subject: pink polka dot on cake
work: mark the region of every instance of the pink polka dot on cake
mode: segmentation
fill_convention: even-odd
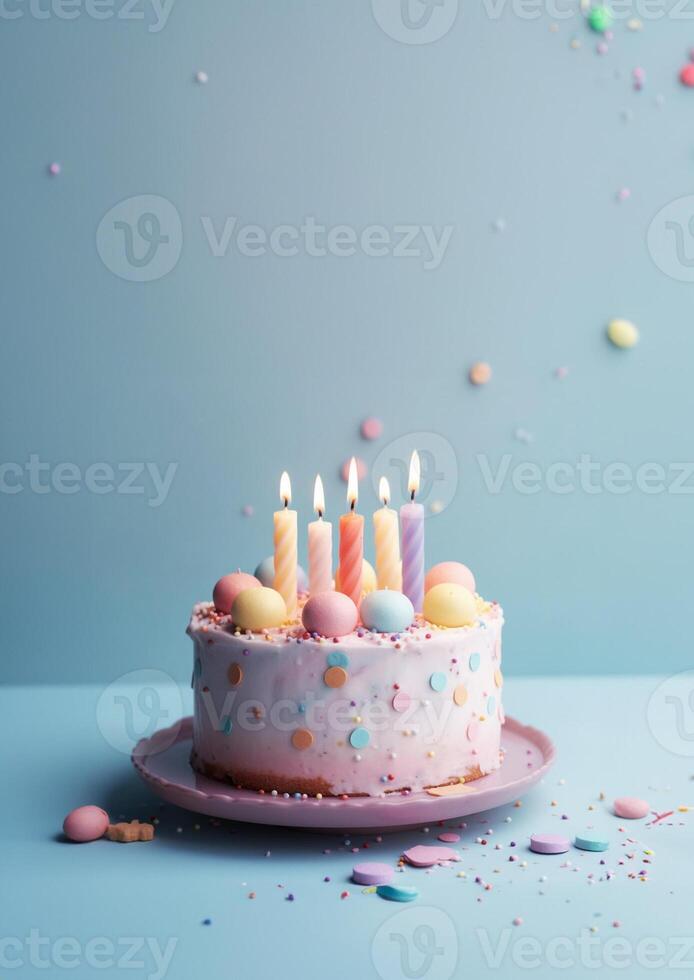
[[[454,584],[461,585],[473,593],[477,590],[474,576],[470,569],[462,563],[453,561],[448,561],[432,566],[427,573],[425,579],[425,593],[435,586],[441,584]]]
[[[363,480],[367,474],[367,467],[365,462],[361,458],[355,457],[357,469],[357,475],[359,480]],[[349,469],[351,458],[346,460],[345,460],[341,467],[341,474],[342,480],[346,483],[348,482],[349,474]]]
[[[311,596],[304,607],[302,614],[302,622],[306,631],[331,638],[349,635],[356,627],[358,620],[358,609],[350,597],[338,592],[323,592]]]
[[[407,710],[411,703],[411,699],[410,695],[403,691],[399,691],[392,699],[392,706],[395,711],[399,712],[403,712]]]
[[[213,601],[216,609],[223,613],[230,614],[235,599],[245,589],[261,587],[261,582],[254,576],[244,572],[238,571],[221,577],[215,585],[213,592]]]
[[[361,436],[366,440],[376,440],[382,435],[383,429],[383,422],[379,419],[374,417],[370,417],[363,420],[361,424]]]
[[[467,726],[466,734],[468,741],[475,741],[479,734],[479,730],[480,726],[477,720],[473,719]]]

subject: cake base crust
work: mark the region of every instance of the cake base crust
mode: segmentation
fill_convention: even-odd
[[[270,792],[274,790],[280,793],[298,793],[314,796],[320,794],[325,797],[359,797],[370,795],[365,793],[339,794],[333,792],[331,784],[322,779],[308,779],[304,777],[292,777],[285,774],[263,773],[244,770],[226,771],[223,767],[203,761],[193,748],[190,757],[190,763],[193,769],[206,777],[231,784],[237,789]],[[450,777],[443,782],[424,787],[425,790],[435,786],[452,785],[460,783],[469,783],[488,774],[477,767],[470,767],[465,774]],[[385,789],[386,794],[410,791],[408,786]]]

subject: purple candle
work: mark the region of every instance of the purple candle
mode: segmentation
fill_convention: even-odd
[[[415,449],[410,460],[408,487],[411,497],[411,501],[400,508],[402,567],[402,591],[412,602],[415,612],[422,612],[424,589],[424,509],[422,505],[415,502],[415,495],[419,488],[420,478],[420,463],[418,455]]]

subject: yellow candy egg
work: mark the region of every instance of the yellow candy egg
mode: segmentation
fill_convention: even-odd
[[[610,341],[618,348],[627,349],[634,347],[638,343],[639,337],[639,331],[635,324],[627,320],[621,319],[614,319],[609,324],[607,330],[607,334]]]
[[[476,619],[477,608],[474,596],[468,589],[461,585],[450,583],[442,583],[432,587],[424,596],[423,611],[424,618],[432,624],[445,627],[459,627],[473,624]]]
[[[244,589],[237,596],[233,603],[231,613],[233,624],[243,630],[250,630],[254,632],[280,626],[287,618],[287,611],[285,602],[281,594],[272,588],[265,587]]]
[[[372,565],[364,559],[362,565],[362,593],[367,594],[377,589],[377,580],[376,573]],[[340,574],[338,568],[335,575],[335,590],[340,592]]]

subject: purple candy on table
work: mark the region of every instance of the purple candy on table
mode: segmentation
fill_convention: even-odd
[[[568,838],[555,834],[532,834],[530,840],[530,848],[533,852],[541,854],[558,854],[567,852],[570,848],[570,842]]]
[[[368,885],[373,886],[389,884],[394,878],[394,871],[393,867],[387,864],[375,862],[365,862],[354,865],[352,873],[352,880],[357,884]]]

